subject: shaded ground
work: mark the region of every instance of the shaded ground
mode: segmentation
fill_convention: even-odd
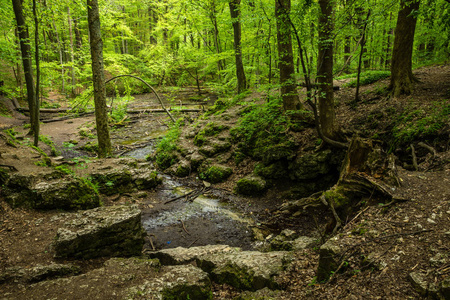
[[[400,299],[421,297],[414,289],[408,279],[408,274],[414,271],[422,273],[431,282],[440,282],[450,275],[450,166],[448,133],[430,143],[438,152],[436,158],[423,149],[418,151],[419,171],[400,169],[401,187],[398,191],[409,201],[396,203],[387,207],[377,205],[369,206],[353,219],[347,220],[344,228],[337,233],[343,248],[348,250],[345,254],[346,267],[327,284],[318,284],[315,279],[318,260],[318,249],[308,249],[297,253],[292,267],[279,279],[284,289],[279,299]],[[268,220],[272,211],[284,201],[281,192],[288,187],[281,184],[262,197],[245,198],[237,197],[231,193],[234,182],[254,168],[254,162],[245,160],[240,171],[234,174],[227,183],[218,186],[210,193],[228,203],[229,207],[200,206],[198,216],[167,222],[167,226],[152,227],[146,247],[164,248],[221,243],[248,249],[252,247],[254,230],[260,223]],[[361,88],[362,100],[355,109],[351,104],[354,89],[344,88],[335,94],[339,104],[337,117],[342,128],[362,132],[366,137],[389,130],[390,121],[389,109],[407,112],[425,108],[435,100],[449,101],[450,91],[450,65],[418,69],[415,73],[421,81],[413,95],[393,100],[386,99],[381,91],[387,84],[386,80]],[[64,213],[56,211],[46,212],[11,208],[0,199],[0,271],[12,266],[29,267],[48,264],[55,261],[49,247],[58,228],[64,220]],[[130,123],[112,132],[115,153],[124,153],[143,143],[152,146],[152,140],[165,132],[167,118],[162,114],[144,114]],[[179,184],[168,184],[155,191],[138,192],[103,198],[104,204],[121,203],[137,203],[143,210],[143,220],[163,216],[165,211],[188,211],[193,204],[176,201],[167,205],[163,203],[179,194],[173,189]],[[88,136],[82,138],[79,133],[82,128],[93,129],[93,115],[85,117],[43,124],[41,134],[50,136],[65,157],[73,157],[73,150],[95,139]],[[14,148],[5,145],[2,140],[2,163],[10,164],[30,173],[43,170],[33,163],[40,158],[28,148]],[[309,219],[278,220],[275,226],[286,226],[303,233],[319,237],[317,225]],[[215,285],[215,299],[230,299],[241,292],[224,285]],[[411,169],[411,149],[394,149],[399,158],[397,164]],[[246,217],[254,222],[250,225],[234,221],[223,210],[235,207]],[[95,269],[103,263],[102,259],[87,261],[77,261],[84,271]],[[179,182],[192,189],[199,189],[203,183],[192,176]],[[26,118],[1,118],[3,129],[22,123]],[[310,146],[308,139],[316,134],[312,131],[297,137],[301,145]],[[374,253],[378,267],[365,264],[363,258]],[[329,212],[321,212],[319,227],[326,225],[331,216]],[[0,292],[14,290],[15,283],[0,284]],[[19,127],[15,129],[22,137],[27,130]],[[79,172],[83,173],[84,163],[78,161]],[[375,124],[368,124],[369,116],[374,116]],[[76,146],[67,146],[70,141],[77,141]],[[45,151],[50,152],[50,148],[44,146]],[[78,149],[80,154],[89,154]],[[259,231],[263,235],[269,232]]]

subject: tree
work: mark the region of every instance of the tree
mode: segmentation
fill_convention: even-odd
[[[236,63],[236,72],[238,87],[238,93],[241,93],[247,89],[246,77],[245,74],[242,60],[241,41],[241,33],[240,10],[240,0],[231,0],[229,3],[231,17],[233,26],[234,38],[235,59]]]
[[[389,87],[393,96],[396,97],[403,94],[410,94],[413,87],[413,83],[417,81],[412,72],[412,56],[415,30],[417,19],[417,15],[416,13],[419,8],[420,0],[401,0],[395,32],[394,45],[392,54],[391,69],[391,81]]]
[[[35,90],[33,76],[32,64],[31,57],[31,49],[29,35],[28,30],[23,13],[23,9],[21,0],[12,0],[13,7],[17,24],[19,38],[20,40],[20,46],[22,58],[23,67],[27,90],[27,99],[30,112],[30,119],[31,129],[29,134],[39,134],[39,120],[35,118],[37,117],[36,111],[37,107],[36,103]],[[36,139],[35,140],[35,146],[37,146]]]
[[[320,119],[320,123],[321,129],[324,135],[329,138],[334,138],[336,134],[335,121],[334,96],[333,91],[333,34],[332,4],[330,0],[319,0],[320,11],[319,12],[319,34],[317,68],[317,78]]]
[[[277,22],[277,40],[279,59],[279,66],[281,90],[281,95],[283,102],[283,106],[285,110],[298,110],[300,107],[300,103],[297,91],[297,85],[294,76],[295,72],[294,65],[291,32],[291,26],[289,20],[289,15],[291,7],[291,0],[275,0],[275,14]]]
[[[98,0],[87,0],[88,12],[88,22],[90,37],[90,42],[92,65],[94,96],[96,123],[96,127],[98,139],[98,157],[105,157],[111,154],[111,143],[109,133],[108,120],[106,102],[106,94],[103,59],[103,44],[101,34]]]

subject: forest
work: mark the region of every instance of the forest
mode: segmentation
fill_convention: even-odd
[[[450,299],[450,0],[126,0],[0,0],[0,255],[0,292],[5,299],[384,299]]]

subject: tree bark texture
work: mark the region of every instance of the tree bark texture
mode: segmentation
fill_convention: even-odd
[[[246,77],[243,65],[242,57],[241,44],[241,33],[240,10],[240,4],[241,0],[232,0],[229,2],[230,12],[232,22],[234,34],[234,46],[235,52],[236,72],[237,80],[238,94],[241,93],[247,89]]]
[[[32,133],[37,121],[35,117],[35,95],[32,65],[31,56],[31,49],[29,36],[28,29],[25,22],[25,18],[24,18],[21,0],[12,0],[13,7],[16,19],[18,29],[18,33],[20,42],[20,46],[22,57],[22,61],[23,67],[27,90],[27,99],[29,108],[31,112],[30,115],[30,119],[31,129],[30,133]]]
[[[279,66],[281,90],[281,95],[283,102],[283,106],[285,110],[298,110],[300,107],[300,103],[297,91],[297,85],[294,76],[295,72],[294,65],[291,32],[291,26],[289,20],[289,15],[291,7],[291,0],[275,0],[275,14],[277,22],[277,40],[279,59],[278,67]]]
[[[38,147],[39,140],[40,124],[39,120],[40,118],[40,110],[39,112],[40,106],[39,94],[40,88],[40,62],[39,55],[40,57],[39,46],[39,24],[38,17],[37,13],[36,0],[33,0],[33,12],[35,27],[35,50],[36,72],[36,85],[34,101],[35,105],[33,113],[35,121],[33,130],[34,134],[34,147]]]
[[[403,94],[407,95],[411,93],[413,87],[413,83],[417,81],[412,72],[412,56],[415,30],[417,19],[416,13],[419,8],[420,0],[415,0],[411,1],[405,0],[401,0],[395,32],[394,44],[393,48],[391,66],[391,76],[390,89],[394,97],[397,97]]]
[[[90,42],[92,65],[93,78],[94,96],[95,105],[96,125],[98,140],[98,144],[99,148],[98,153],[98,157],[105,157],[111,154],[111,143],[109,133],[108,120],[106,102],[106,94],[104,73],[103,52],[103,45],[100,28],[99,8],[97,0],[87,0],[88,10],[88,19],[90,38]]]
[[[336,132],[335,123],[334,95],[333,92],[333,35],[332,4],[330,0],[319,0],[320,11],[319,14],[319,44],[317,76],[319,107],[319,115],[321,128],[324,135],[329,138],[333,138]]]

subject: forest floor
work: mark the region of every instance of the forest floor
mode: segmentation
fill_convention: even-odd
[[[411,272],[419,272],[428,282],[437,284],[450,276],[450,166],[449,123],[444,131],[439,133],[438,140],[434,145],[437,152],[435,156],[424,149],[417,149],[419,169],[414,171],[411,167],[411,149],[393,149],[398,158],[399,176],[402,184],[396,192],[408,201],[396,203],[387,207],[379,205],[368,206],[346,223],[337,235],[344,250],[346,265],[326,283],[319,283],[315,280],[318,263],[318,248],[296,251],[294,263],[278,280],[284,289],[278,294],[277,299],[416,299],[422,297],[413,286],[408,277]],[[437,102],[450,102],[450,65],[420,68],[414,72],[420,81],[412,95],[396,99],[387,99],[382,92],[388,82],[384,80],[362,87],[360,101],[355,109],[353,101],[354,88],[343,87],[335,94],[338,105],[337,118],[340,126],[346,130],[361,133],[365,136],[376,137],[391,129],[394,121],[391,114],[401,112],[407,115],[415,111],[432,112]],[[28,268],[55,262],[49,246],[63,220],[56,217],[60,211],[40,211],[25,209],[13,209],[0,198],[0,271],[12,267]],[[42,124],[42,135],[49,136],[60,149],[64,149],[63,156],[81,155],[73,152],[71,144],[77,141],[79,146],[89,142],[93,119],[92,115],[78,118]],[[163,120],[165,116],[151,117],[153,122],[131,123],[129,134],[119,134],[120,130],[112,133],[116,154],[129,150],[148,138],[153,139],[164,134],[166,127]],[[246,215],[257,216],[255,221],[262,221],[280,205],[279,190],[273,189],[266,196],[249,198],[237,197],[226,192],[232,184],[228,182],[220,186],[224,191],[221,195],[241,208]],[[25,148],[11,148],[2,142],[0,163],[13,165],[24,172],[40,172],[35,163],[37,154]],[[148,213],[161,207],[161,195],[155,192],[141,198],[125,195],[118,198],[103,198],[104,204],[136,202]],[[251,242],[247,235],[230,237],[228,241],[214,235],[212,227],[206,235],[194,222],[185,225],[199,236],[204,235],[205,240],[197,241],[197,245],[206,244],[210,241],[225,243]],[[26,130],[22,126],[28,119],[15,111],[11,117],[0,116],[0,128],[13,128],[25,137]],[[214,285],[214,299],[232,299],[242,292],[225,285]],[[77,262],[84,272],[97,268],[103,263],[104,259]],[[7,292],[11,296],[21,283],[8,282],[0,285],[0,295]],[[195,178],[183,180],[183,184],[195,187]],[[174,232],[161,237],[161,248]],[[369,266],[363,259],[370,255],[376,258]],[[314,234],[315,224],[302,224]],[[85,139],[80,139],[80,129],[87,132]],[[184,246],[191,244],[190,240],[179,245]],[[127,140],[133,140],[131,147]],[[49,153],[50,148],[42,147]]]

